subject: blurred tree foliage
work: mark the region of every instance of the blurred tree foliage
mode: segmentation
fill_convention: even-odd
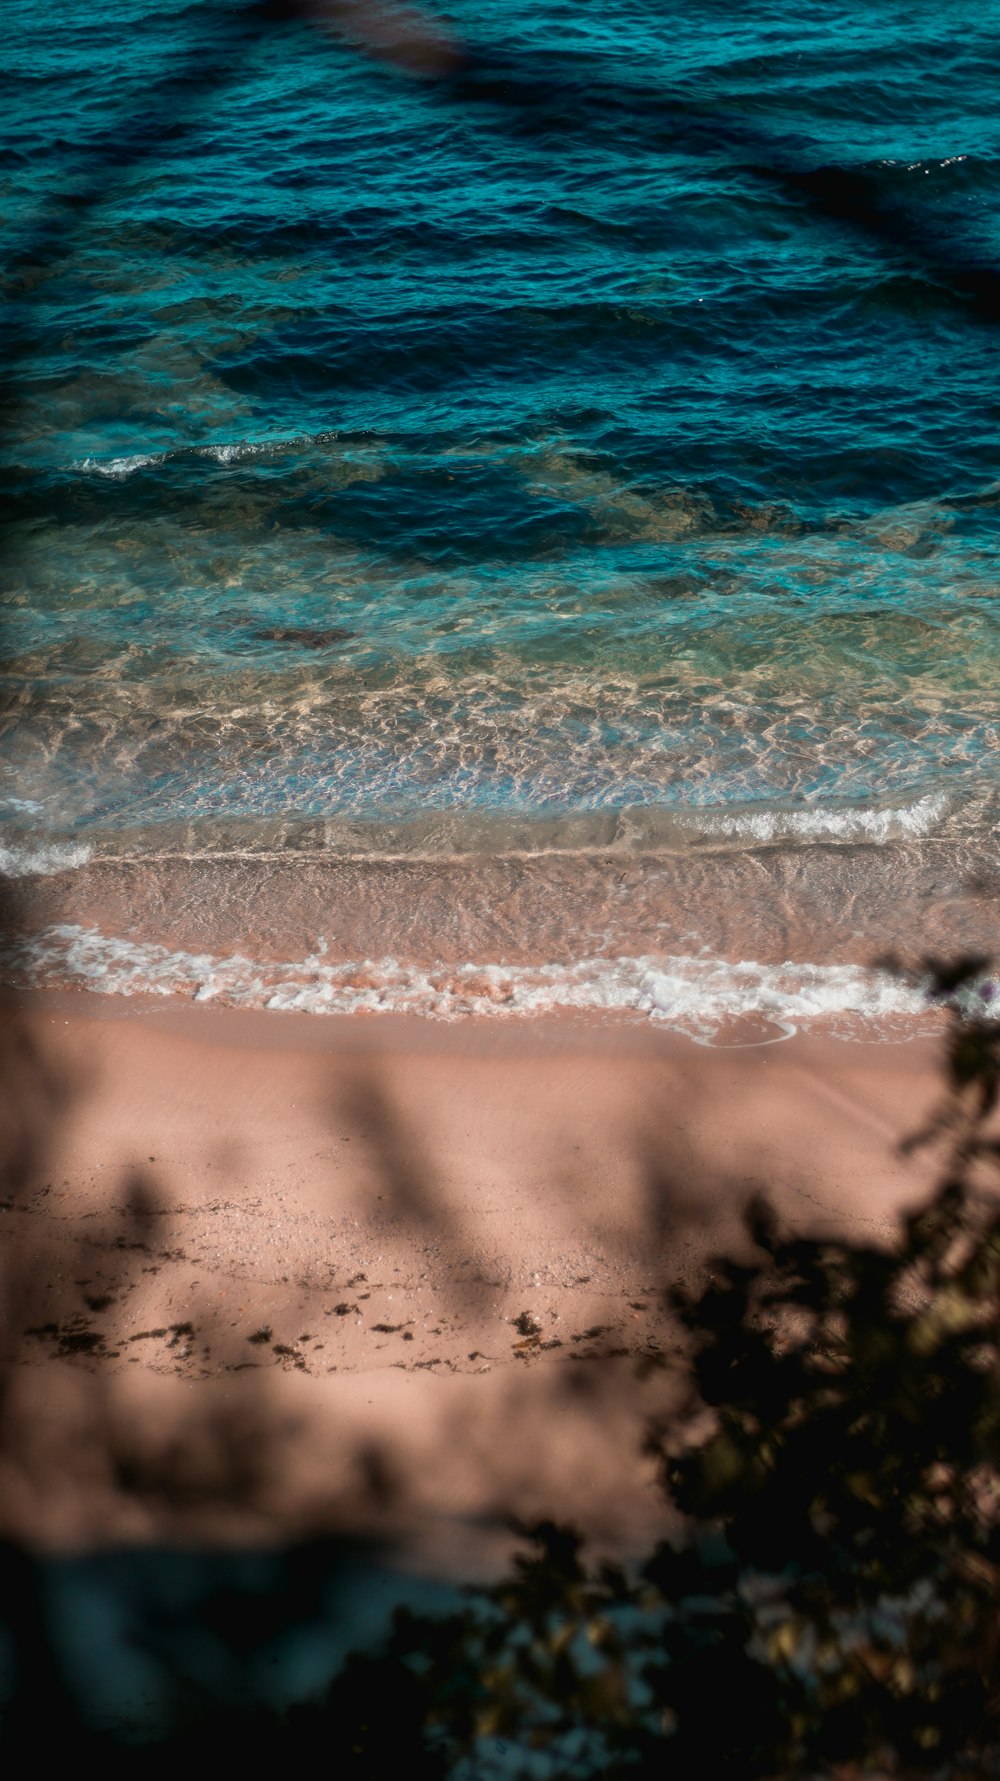
[[[984,961],[933,969],[932,994],[953,1008],[945,1096],[929,1127],[912,1142],[944,1145],[943,1182],[929,1206],[910,1217],[896,1249],[784,1237],[763,1201],[747,1214],[756,1255],[747,1263],[719,1257],[699,1294],[672,1293],[667,1311],[687,1332],[688,1396],[681,1416],[648,1434],[668,1492],[686,1519],[686,1538],[657,1547],[638,1573],[587,1565],[574,1532],[550,1523],[524,1531],[528,1548],[498,1587],[471,1592],[461,1612],[437,1620],[400,1612],[382,1655],[352,1659],[323,1704],[305,1714],[325,1720],[345,1774],[383,1779],[390,1771],[388,1739],[417,1775],[689,1776],[738,1771],[742,1776],[985,1775],[1000,1768],[998,1594],[1000,1579],[1000,1210],[984,1178],[1000,1161],[992,1120],[1000,1087],[1000,1026],[967,1010]]]

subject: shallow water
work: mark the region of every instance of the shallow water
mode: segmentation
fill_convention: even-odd
[[[833,1017],[881,1030],[894,994],[865,969],[885,948],[990,948],[995,930],[998,859],[997,323],[1000,318],[1000,8],[800,3],[575,6],[469,0],[448,12],[470,55],[455,79],[420,82],[241,5],[65,5],[40,39],[34,9],[12,0],[7,27],[16,84],[1,175],[7,226],[8,425],[0,865],[21,878],[34,939],[6,968],[120,992],[149,985],[283,1005],[355,1007],[343,971],[361,972],[366,1006],[465,1012],[470,997],[441,984],[517,983],[472,1003],[486,1009],[573,1005],[652,1014],[698,1034],[763,997],[786,1025]]]

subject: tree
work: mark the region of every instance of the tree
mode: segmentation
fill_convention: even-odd
[[[377,1659],[356,1659],[331,1692],[325,1711],[350,1750],[347,1773],[378,1773],[371,1721],[351,1716],[351,1699],[390,1698],[404,1676],[409,1728],[429,1773],[490,1772],[618,1777],[736,1772],[745,1777],[996,1772],[1000,1699],[1000,1209],[980,1177],[1000,1162],[1000,1145],[990,1128],[1000,1086],[1000,1027],[967,1009],[984,961],[968,960],[955,967],[931,966],[932,995],[952,1008],[945,1100],[918,1142],[947,1141],[945,1177],[930,1204],[910,1217],[896,1249],[783,1236],[764,1201],[748,1209],[754,1260],[715,1259],[709,1284],[696,1294],[673,1293],[665,1310],[686,1332],[687,1395],[681,1413],[648,1434],[667,1491],[685,1517],[686,1537],[656,1549],[637,1573],[586,1564],[575,1533],[550,1522],[524,1531],[529,1547],[500,1586],[472,1592],[462,1613],[435,1621],[400,1612],[388,1647]]]

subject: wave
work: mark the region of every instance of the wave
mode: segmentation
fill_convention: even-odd
[[[47,876],[84,866],[93,858],[93,847],[83,843],[29,843],[0,843],[0,876],[15,878],[38,875]]]
[[[323,945],[302,960],[264,963],[239,954],[223,957],[110,936],[76,924],[55,925],[7,950],[4,961],[37,987],[80,987],[103,994],[175,996],[238,1007],[323,1014],[407,1013],[447,1021],[468,1017],[536,1016],[563,1012],[641,1018],[709,1044],[732,1022],[757,1021],[782,1038],[815,1023],[857,1035],[877,1036],[879,1028],[902,1017],[908,1033],[928,1012],[924,990],[881,970],[852,965],[734,963],[717,957],[673,955],[584,959],[572,965],[462,964],[448,967],[406,963],[393,958],[329,963]],[[966,993],[980,1015],[988,1008],[997,987],[985,976]]]
[[[150,466],[163,464],[171,454],[167,452],[153,452],[149,453],[136,453],[105,459],[88,456],[72,467],[82,472],[90,473],[112,478],[123,478]]]
[[[797,810],[774,808],[727,812],[718,816],[706,814],[691,820],[691,827],[702,838],[738,843],[763,844],[794,841],[876,843],[925,836],[937,827],[947,813],[949,800],[943,793],[925,795],[908,804],[893,807],[813,808]]]
[[[55,873],[101,861],[326,859],[357,863],[441,861],[457,858],[533,859],[592,855],[613,858],[683,854],[692,850],[741,853],[779,845],[793,851],[813,845],[876,846],[924,838],[944,829],[952,806],[945,793],[927,793],[910,802],[887,806],[675,808],[665,805],[547,813],[478,809],[435,809],[400,818],[235,816],[93,828],[85,844],[67,839],[43,843],[26,836],[0,845],[0,872],[12,876]]]
[[[268,439],[197,446],[181,446],[169,450],[133,453],[107,458],[88,456],[70,466],[74,471],[121,479],[145,469],[162,466],[180,459],[195,457],[212,460],[224,466],[305,446],[319,446],[330,442],[326,435],[304,437]]]

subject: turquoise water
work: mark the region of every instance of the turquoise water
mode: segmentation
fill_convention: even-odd
[[[1000,7],[736,3],[458,4],[446,16],[465,59],[441,79],[416,79],[311,26],[243,5],[63,4],[41,33],[36,8],[11,0],[5,17],[11,78],[1,187],[6,225],[6,550],[0,862],[28,879],[51,971],[79,977],[66,948],[90,947],[91,982],[127,986],[138,948],[286,966],[291,978],[393,958],[404,970],[513,965],[562,969],[587,959],[859,966],[897,940],[984,945],[993,933],[997,856],[1000,213]],[[439,861],[432,888],[400,869],[390,885],[373,862]],[[501,860],[532,858],[532,883],[500,886]],[[166,859],[202,874],[164,891]],[[190,993],[191,968],[165,964],[163,981]],[[576,857],[588,895],[567,889],[565,857]],[[624,868],[642,888],[626,903],[615,889]],[[329,876],[347,855],[373,871]]]

